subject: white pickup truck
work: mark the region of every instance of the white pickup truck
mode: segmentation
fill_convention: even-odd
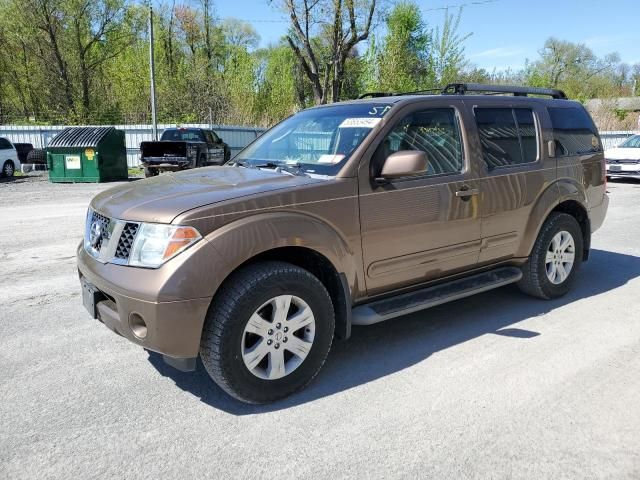
[[[14,175],[15,171],[20,169],[20,163],[17,152],[13,144],[7,138],[0,137],[0,164],[2,167],[1,176],[6,177],[11,177]]]

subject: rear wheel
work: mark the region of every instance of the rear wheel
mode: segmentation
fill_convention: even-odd
[[[10,160],[9,160],[4,163],[2,170],[2,175],[5,177],[13,177],[13,176],[15,172],[15,168],[14,163]]]
[[[317,374],[324,362],[331,346],[334,330],[334,315],[332,302],[323,284],[308,271],[285,262],[266,262],[247,266],[233,274],[217,294],[209,311],[202,337],[200,354],[207,372],[218,385],[233,397],[248,403],[266,403],[285,397],[307,385]]]
[[[523,292],[539,298],[548,299],[560,297],[568,292],[574,280],[583,258],[583,237],[581,228],[575,218],[570,215],[563,213],[553,212],[545,222],[540,232],[527,263],[523,267],[523,277],[518,285]]]
[[[158,174],[158,169],[153,169],[146,167],[144,167],[144,174],[146,178],[147,178],[159,175]]]

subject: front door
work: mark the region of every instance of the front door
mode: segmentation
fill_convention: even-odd
[[[361,163],[359,173],[361,230],[366,284],[369,295],[424,282],[472,268],[477,264],[481,241],[481,224],[477,165],[470,164],[467,154],[468,143],[463,126],[469,120],[459,99],[430,100],[427,104],[412,104],[393,116],[369,160]],[[385,159],[391,154],[403,150],[424,150],[430,164],[424,175],[397,179],[382,185],[374,181],[379,176]]]

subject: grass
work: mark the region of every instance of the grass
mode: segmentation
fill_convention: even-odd
[[[128,176],[131,177],[139,177],[144,176],[143,172],[141,169],[137,167],[132,167],[134,168],[128,168]]]

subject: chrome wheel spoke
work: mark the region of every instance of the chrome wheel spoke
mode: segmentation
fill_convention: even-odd
[[[273,308],[274,306],[273,321],[274,323],[279,322],[283,322],[286,320],[290,307],[292,299],[292,296],[288,295],[283,295],[277,297],[273,299]]]
[[[262,337],[266,337],[271,324],[260,316],[258,313],[254,313],[249,320],[245,328],[245,332],[254,334]]]
[[[568,274],[564,267],[562,263],[559,263],[557,266],[557,271],[560,282],[564,281],[568,276]]]
[[[314,317],[311,308],[307,307],[300,310],[288,319],[286,323],[291,333],[295,332],[300,329],[308,325],[314,321]]]
[[[284,377],[286,375],[286,371],[284,355],[284,350],[280,349],[278,350],[272,350],[269,354],[269,363],[267,371],[267,375],[269,379],[276,379]]]
[[[285,347],[287,350],[298,357],[303,360],[307,357],[311,349],[312,343],[306,341],[294,336],[288,338],[289,339]]]
[[[266,340],[262,339],[253,347],[249,350],[243,353],[243,359],[248,369],[251,370],[255,369],[258,365],[269,352]]]
[[[554,260],[554,252],[550,251],[548,251],[546,255],[545,263],[548,264],[553,262]]]

